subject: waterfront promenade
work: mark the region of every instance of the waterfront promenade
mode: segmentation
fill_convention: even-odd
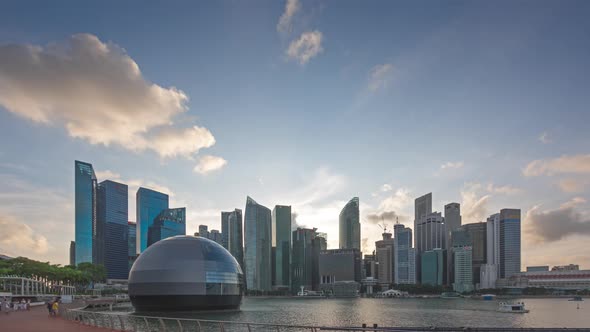
[[[100,332],[111,331],[110,329],[93,327],[84,325],[58,317],[48,317],[48,313],[45,306],[38,306],[36,307],[32,307],[30,311],[21,311],[11,312],[8,314],[2,313],[0,317],[0,326],[2,326],[2,331],[27,331],[25,332],[33,331],[37,332],[41,331],[54,332],[78,332]]]

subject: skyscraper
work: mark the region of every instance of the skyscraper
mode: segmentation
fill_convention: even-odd
[[[427,215],[423,215],[417,224],[416,233],[417,241],[417,251],[420,253],[438,248],[442,249],[446,249],[446,232],[445,221],[440,212],[435,212]]]
[[[502,209],[500,212],[500,272],[500,278],[507,278],[515,274],[520,272],[521,266],[521,213],[520,209]]]
[[[224,248],[228,249],[228,233],[229,235],[228,226],[229,216],[232,212],[231,211],[227,212],[222,211],[221,214],[221,235],[222,241],[221,243]]]
[[[361,237],[360,232],[360,220],[359,199],[358,197],[354,197],[347,203],[341,211],[339,217],[339,245],[340,249],[361,249],[360,242]]]
[[[148,247],[148,230],[153,223],[155,218],[164,210],[169,208],[169,196],[166,194],[149,189],[140,187],[136,194],[136,220],[139,231],[137,234],[137,247],[138,253],[142,252]]]
[[[421,284],[439,285],[443,285],[447,283],[446,278],[446,270],[445,272],[447,266],[446,261],[447,257],[446,253],[444,249],[437,248],[437,249],[426,251],[421,254]]]
[[[100,231],[96,247],[96,257],[98,257],[98,263],[103,264],[107,271],[107,278],[112,279],[127,279],[128,273],[128,186],[114,181],[107,180],[99,183],[97,191],[97,227]]]
[[[96,217],[96,200],[97,180],[92,165],[88,163],[75,160],[75,167],[75,241],[76,245],[75,256],[75,264],[77,265],[83,262],[93,262],[93,255],[95,242],[97,221]]]
[[[291,264],[291,206],[276,205],[272,212],[272,244],[275,248],[275,288],[280,289],[288,289],[291,284],[290,278],[291,274],[290,268]],[[293,239],[295,239],[295,235],[293,235]]]
[[[69,251],[69,265],[74,266],[76,265],[75,260],[75,241],[71,241]]]
[[[266,291],[270,291],[272,286],[271,283],[271,262],[272,226],[271,210],[259,204],[248,196],[246,203],[244,229],[245,227],[245,254],[246,282],[249,290]]]
[[[153,222],[148,231],[148,247],[153,244],[161,240],[178,235],[186,235],[186,208],[173,208],[171,209],[166,209],[160,212]]]
[[[317,263],[317,258],[314,260],[314,245],[316,234],[316,229],[300,228],[292,232],[293,243],[292,260],[292,292],[296,293],[303,286],[305,289],[310,290],[314,288],[313,281],[313,272],[318,269],[314,267],[314,263]],[[316,254],[320,254],[318,250]]]
[[[455,292],[468,292],[473,290],[472,250],[472,240],[469,234],[463,227],[452,232],[452,241],[450,255],[453,261],[453,271],[452,275],[453,279],[452,285]]]
[[[245,271],[244,264],[243,234],[242,211],[241,209],[235,209],[234,211],[228,212],[224,212],[227,216],[227,221],[226,230],[222,230],[222,234],[226,232],[227,242],[227,246],[226,248],[238,262],[243,270]],[[223,212],[222,214],[222,221],[223,219]]]
[[[209,239],[221,245],[222,245],[222,235],[219,230],[212,229],[209,234]]]
[[[128,269],[130,270],[137,256],[137,244],[136,240],[137,236],[136,223],[134,222],[129,221],[127,225],[128,225]]]
[[[486,235],[486,223],[481,222],[477,223],[465,224],[460,227],[467,232],[472,240],[472,257],[473,279],[473,283],[477,288],[480,281],[480,274],[481,266],[486,263],[487,240]]]
[[[395,261],[394,252],[394,240],[391,233],[386,232],[382,233],[382,238],[383,239],[375,242],[376,249],[376,253],[377,261],[379,266],[378,275],[378,283],[386,288],[394,282],[394,259]]]
[[[422,217],[428,215],[432,213],[432,192],[422,196],[415,199],[415,215],[414,224],[415,240],[414,247],[417,248],[419,247],[417,241],[418,241],[417,226]]]
[[[396,224],[394,228],[394,281],[398,284],[416,284],[415,250],[412,246],[412,230],[401,224]]]
[[[460,203],[450,203],[445,206],[444,217],[444,221],[446,226],[446,230],[447,234],[446,241],[447,246],[451,247],[451,235],[453,231],[461,227],[462,219],[460,212]]]
[[[209,235],[208,226],[206,225],[199,225],[198,230],[199,228],[199,236],[209,239]]]

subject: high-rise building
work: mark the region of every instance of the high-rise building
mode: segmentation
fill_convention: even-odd
[[[463,227],[452,232],[452,237],[451,235],[452,242],[450,251],[453,262],[451,265],[453,267],[452,282],[453,290],[457,292],[468,292],[473,290],[473,280],[472,257],[472,240],[469,234]]]
[[[444,206],[444,220],[446,232],[446,240],[445,238],[447,253],[449,253],[452,246],[451,241],[451,236],[453,231],[457,230],[461,226],[462,220],[460,212],[460,203],[450,203]],[[447,280],[452,283],[452,276],[454,269],[452,265],[453,261],[452,257],[448,257],[447,262]]]
[[[108,279],[127,279],[129,266],[128,259],[128,186],[124,184],[108,180],[98,183],[97,196],[97,229],[101,229],[101,236],[97,243],[97,251],[96,256],[100,257],[98,262],[105,265]]]
[[[386,232],[382,233],[382,238],[383,239],[375,242],[376,249],[376,253],[377,261],[379,266],[378,275],[378,283],[384,287],[388,288],[390,284],[394,283],[394,259],[395,261],[394,252],[394,240],[391,233]]]
[[[166,209],[160,212],[148,230],[148,246],[149,246],[161,240],[178,235],[186,235],[186,208],[174,208],[170,209]]]
[[[76,265],[75,260],[75,241],[71,241],[69,251],[69,264],[70,266],[74,266]]]
[[[128,269],[130,270],[137,256],[137,241],[136,243],[137,234],[136,223],[134,222],[129,221],[127,224],[128,228]]]
[[[267,208],[259,204],[254,200],[248,196],[246,203],[244,229],[245,227],[245,254],[246,282],[248,290],[265,291],[270,291],[272,287],[272,274],[271,270],[272,264],[271,260],[272,228],[271,211]]]
[[[480,271],[480,288],[494,288],[496,281],[499,277],[500,255],[500,214],[496,213],[487,218],[486,227],[486,262],[485,273]],[[490,275],[492,272],[496,272],[495,276]],[[485,276],[485,280],[481,279]]]
[[[315,229],[299,228],[292,232],[293,243],[292,260],[292,278],[291,290],[295,293],[299,291],[301,286],[308,290],[314,289],[315,285],[316,289],[318,284],[314,285],[314,272],[318,268],[313,266],[318,263],[318,257],[314,258],[314,254],[319,254],[319,250],[314,250],[315,239],[317,234]],[[277,273],[279,272],[277,268]]]
[[[417,241],[418,241],[417,226],[420,220],[424,217],[432,213],[432,192],[422,196],[415,199],[415,211],[414,226],[415,238],[414,247],[417,248],[419,247]]]
[[[480,275],[481,265],[486,264],[487,248],[487,224],[482,222],[477,223],[465,224],[460,228],[465,230],[469,235],[472,241],[472,257],[473,279],[473,283],[477,288],[480,281]]]
[[[227,214],[227,221],[226,230],[222,230],[222,234],[225,233],[227,238],[227,247],[225,247],[239,263],[243,271],[245,271],[244,266],[243,232],[242,211],[241,209],[235,209],[234,211],[228,212],[223,212]],[[222,215],[222,221],[223,219],[223,214]]]
[[[347,203],[341,211],[339,217],[339,245],[340,249],[361,249],[360,220],[359,199],[358,197],[354,197]]]
[[[97,179],[95,173],[91,164],[75,160],[75,202],[74,206],[75,212],[75,240],[76,244],[75,257],[75,264],[77,265],[83,262],[93,262],[93,256],[96,234],[97,219],[96,210],[96,201]]]
[[[490,289],[495,288],[498,273],[497,270],[498,265],[494,264],[482,264],[480,271],[480,284],[479,289]]]
[[[501,209],[500,214],[500,278],[508,278],[511,276],[520,272],[521,264],[521,213],[520,209]]]
[[[439,212],[435,212],[427,215],[423,215],[419,221],[416,228],[417,246],[417,252],[420,253],[436,249],[446,249],[446,229],[445,220]]]
[[[278,289],[289,289],[291,283],[290,279],[291,275],[291,237],[292,233],[291,228],[291,206],[276,205],[272,212],[272,246],[275,247],[275,282],[274,286]],[[293,239],[295,239],[295,232],[299,231],[299,229],[293,233]],[[315,238],[315,230],[312,238]]]
[[[361,283],[361,252],[357,249],[333,249],[321,251],[319,255],[319,267],[320,285],[331,284],[341,281],[353,281]]]
[[[209,235],[208,226],[206,225],[199,225],[198,228],[199,232],[199,236],[209,239]]]
[[[228,249],[228,241],[229,243],[228,236],[229,232],[228,228],[229,226],[228,221],[229,223],[229,217],[232,212],[233,211],[224,212],[223,210],[221,213],[221,228],[222,246],[226,249]]]
[[[416,284],[416,266],[415,250],[412,246],[412,230],[401,224],[395,224],[394,228],[394,281],[398,284]]]
[[[421,284],[440,285],[444,285],[447,283],[446,278],[446,270],[445,272],[447,266],[446,261],[446,250],[438,248],[432,250],[426,251],[421,254]]]
[[[169,196],[166,194],[149,189],[140,187],[136,194],[136,218],[137,226],[139,230],[137,234],[137,247],[138,253],[144,252],[148,245],[148,230],[153,224],[156,217],[164,210],[169,208]]]
[[[364,255],[362,263],[362,279],[369,278],[378,279],[378,266],[376,258],[376,254],[374,251],[373,254],[368,254]]]
[[[221,245],[222,245],[222,235],[219,230],[212,229],[209,233],[209,239]]]

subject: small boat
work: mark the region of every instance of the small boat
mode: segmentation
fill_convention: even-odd
[[[499,312],[514,313],[527,313],[530,311],[527,309],[525,309],[525,304],[522,302],[512,303],[508,303],[500,302],[499,305],[498,310]]]
[[[497,295],[491,294],[483,294],[482,297],[483,300],[486,301],[492,301],[495,297]]]
[[[460,298],[462,297],[460,293],[454,292],[443,292],[440,296],[440,298],[447,299],[455,299]]]
[[[310,290],[305,290],[303,286],[301,286],[301,290],[297,293],[297,297],[300,298],[325,298],[325,295],[321,292],[314,291]]]
[[[574,296],[573,298],[568,300],[569,301],[584,301],[582,297],[580,296]]]

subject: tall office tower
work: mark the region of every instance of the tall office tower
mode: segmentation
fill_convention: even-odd
[[[227,229],[226,231],[228,244],[226,248],[239,263],[243,271],[245,271],[244,266],[243,234],[242,211],[241,209],[235,209],[234,211],[228,212],[227,225]]]
[[[362,279],[369,278],[379,279],[378,278],[378,266],[376,258],[376,254],[374,251],[373,254],[365,254],[362,263]]]
[[[417,230],[417,226],[420,220],[424,217],[432,213],[432,192],[422,196],[415,199],[415,209],[414,230],[415,234],[414,247],[419,248],[418,241],[419,240]]]
[[[447,266],[446,261],[447,256],[446,254],[446,250],[438,248],[437,249],[426,251],[421,254],[421,284],[440,285],[444,285],[447,283],[446,278],[446,270],[445,272]]]
[[[130,220],[127,224],[128,228],[128,270],[130,270],[137,256],[137,241],[136,243],[137,234],[136,223],[131,221]]]
[[[186,235],[186,208],[181,208],[164,209],[154,220],[148,231],[148,247],[153,244],[161,240],[178,235]]]
[[[508,278],[513,275],[519,273],[521,268],[521,213],[520,209],[501,209],[500,214],[500,278]]]
[[[209,234],[209,239],[221,245],[222,245],[222,235],[219,230],[212,229]]]
[[[412,247],[412,230],[401,224],[395,224],[394,229],[394,280],[396,284],[416,284],[415,259],[415,251]]]
[[[429,251],[437,248],[444,249],[446,248],[446,233],[445,220],[439,212],[435,212],[424,216],[422,216],[417,225],[416,234],[418,247],[416,248],[418,253],[420,254],[425,251]]]
[[[500,226],[500,214],[494,214],[487,218],[486,227],[486,263],[499,266],[500,262]]]
[[[137,234],[137,248],[138,254],[144,251],[148,245],[148,231],[154,220],[162,211],[169,208],[169,196],[166,194],[149,189],[140,187],[136,194],[136,220],[139,230]]]
[[[359,199],[358,197],[354,197],[347,203],[341,211],[339,217],[339,245],[340,249],[361,249],[360,220]]]
[[[469,235],[472,240],[472,258],[473,278],[473,282],[476,288],[479,288],[481,267],[484,264],[486,264],[487,244],[487,230],[487,224],[482,222],[478,222],[480,223],[464,224],[461,228],[465,230]]]
[[[452,232],[456,230],[461,226],[460,203],[450,203],[444,206],[444,218],[446,233],[446,240],[445,238],[447,253],[449,253],[452,246],[451,241],[451,236]],[[452,257],[448,257],[447,262],[447,280],[452,283],[452,276],[454,269],[452,265],[453,260]]]
[[[74,266],[76,265],[75,260],[75,241],[71,241],[69,251],[69,264],[70,266]]]
[[[248,196],[246,203],[244,229],[245,227],[245,252],[246,282],[249,290],[264,291],[270,291],[272,286],[272,274],[271,270],[272,264],[271,259],[272,229],[271,211],[267,208],[259,204]]]
[[[96,198],[97,180],[92,165],[88,163],[75,160],[75,243],[76,241],[75,264],[77,265],[83,262],[93,262],[94,239],[96,236]]]
[[[199,236],[209,239],[209,235],[208,226],[206,225],[199,225],[198,229],[199,231]]]
[[[292,278],[291,290],[294,294],[299,291],[301,286],[308,290],[314,289],[313,278],[313,272],[318,269],[314,267],[314,263],[318,262],[317,258],[314,260],[314,247],[316,232],[317,229],[299,228],[292,232],[292,241],[293,245],[292,258]],[[320,254],[318,250],[316,254]]]
[[[479,289],[490,289],[495,288],[498,273],[497,270],[498,265],[492,264],[482,264],[480,271],[480,284]]]
[[[275,288],[280,289],[289,289],[291,283],[290,279],[291,275],[290,266],[291,268],[291,237],[292,233],[291,228],[291,206],[276,205],[272,212],[272,245],[275,249]],[[295,236],[293,232],[293,239]]]
[[[232,212],[233,211],[223,212],[222,210],[221,215],[221,229],[222,245],[225,249],[229,249],[228,228],[229,217]]]
[[[394,283],[393,276],[394,278],[394,240],[391,233],[386,232],[382,233],[382,238],[383,239],[375,242],[376,250],[377,261],[379,266],[378,277],[378,283],[384,287],[388,288],[390,284]]]
[[[452,237],[451,252],[450,257],[452,257],[453,262],[452,266],[453,270],[452,276],[453,280],[452,282],[453,290],[457,292],[468,292],[473,290],[473,280],[472,257],[472,240],[469,233],[465,229],[461,228],[452,232]]]
[[[100,248],[97,257],[100,257],[99,262],[105,265],[108,279],[128,279],[128,273],[128,186],[114,181],[107,180],[99,183],[97,191],[97,224],[101,230],[102,236],[97,243],[97,248]]]

